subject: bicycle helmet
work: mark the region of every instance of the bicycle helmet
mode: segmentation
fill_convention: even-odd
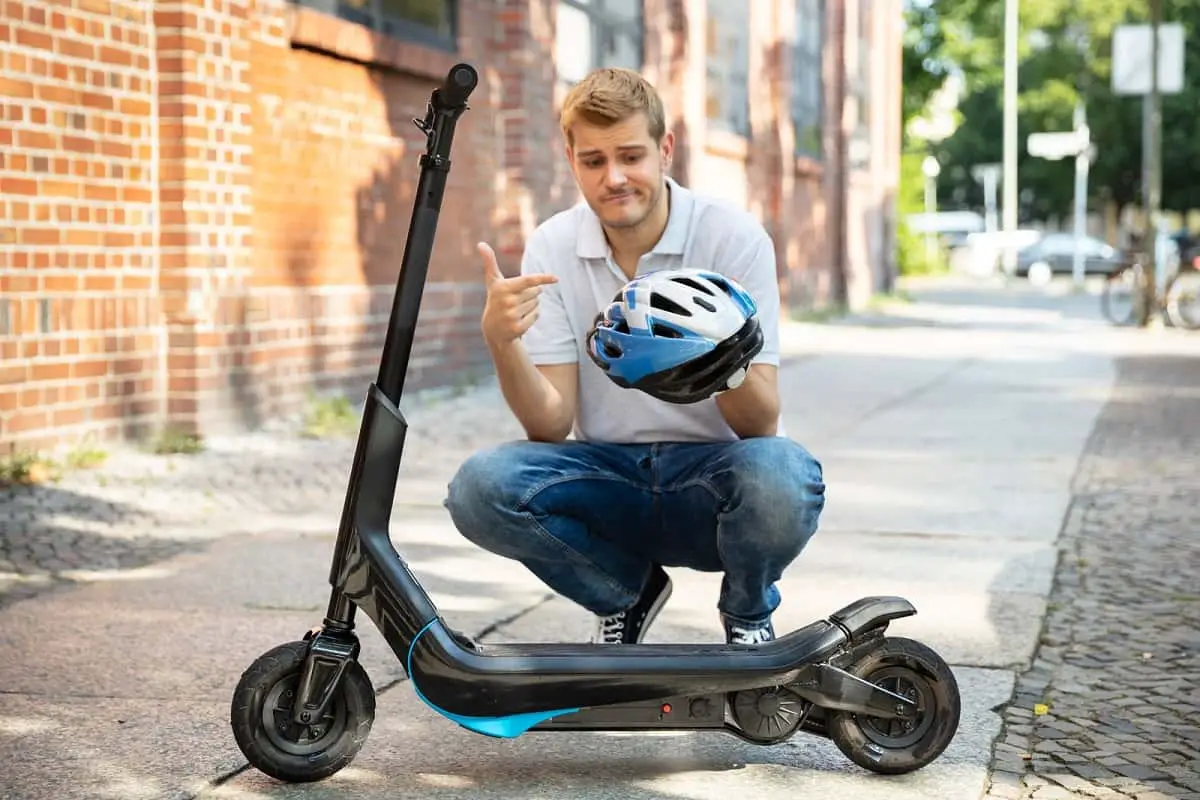
[[[688,405],[740,384],[751,359],[761,350],[764,342],[754,299],[741,287],[727,276],[704,270],[680,269],[649,273],[630,280],[596,318],[587,338],[586,349],[591,359],[618,386],[637,389],[663,401]]]

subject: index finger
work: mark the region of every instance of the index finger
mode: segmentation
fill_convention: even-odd
[[[551,274],[541,273],[519,275],[509,280],[510,285],[515,289],[522,289],[555,283],[558,281],[557,277]]]

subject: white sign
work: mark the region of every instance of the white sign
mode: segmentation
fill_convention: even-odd
[[[1119,25],[1114,28],[1112,47],[1112,90],[1116,95],[1144,95],[1151,91],[1152,76],[1151,49],[1152,41],[1150,24],[1135,25]],[[1182,91],[1184,71],[1184,28],[1179,22],[1158,25],[1158,88],[1161,93],[1174,94]]]
[[[1027,141],[1027,150],[1030,155],[1051,160],[1056,160],[1068,157],[1073,157],[1085,151],[1090,142],[1090,130],[1086,125],[1076,130],[1064,132],[1046,132],[1029,134]]]

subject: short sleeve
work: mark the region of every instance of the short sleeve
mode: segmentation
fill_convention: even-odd
[[[575,335],[571,327],[562,290],[563,283],[561,274],[558,282],[541,286],[538,307],[538,317],[521,339],[532,362],[536,365],[578,363],[578,347]],[[554,273],[547,266],[549,259],[544,239],[535,233],[528,241],[522,257],[521,275]]]
[[[775,245],[761,225],[755,222],[745,228],[744,232],[729,238],[731,245],[718,260],[722,267],[720,271],[736,280],[756,300],[758,317],[764,336],[764,346],[751,363],[763,363],[778,366],[780,362],[780,309],[781,303],[776,268]]]

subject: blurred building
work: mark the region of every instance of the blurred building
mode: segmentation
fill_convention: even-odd
[[[524,238],[540,220],[576,201],[557,126],[556,108],[565,86],[591,68],[612,63],[639,68],[662,89],[681,148],[674,176],[693,187],[741,201],[758,214],[777,242],[781,287],[792,308],[818,307],[844,299],[855,305],[889,284],[893,268],[893,200],[899,157],[901,9],[896,0],[279,0],[8,0],[0,36],[0,452],[85,435],[120,436],[171,423],[205,433],[249,425],[298,409],[308,391],[347,386],[358,393],[374,373],[406,235],[423,137],[413,124],[432,88],[461,59],[478,66],[483,80],[460,127],[408,385],[415,387],[461,383],[491,370],[478,333],[483,286],[474,242],[491,240],[509,271],[516,270]]]

